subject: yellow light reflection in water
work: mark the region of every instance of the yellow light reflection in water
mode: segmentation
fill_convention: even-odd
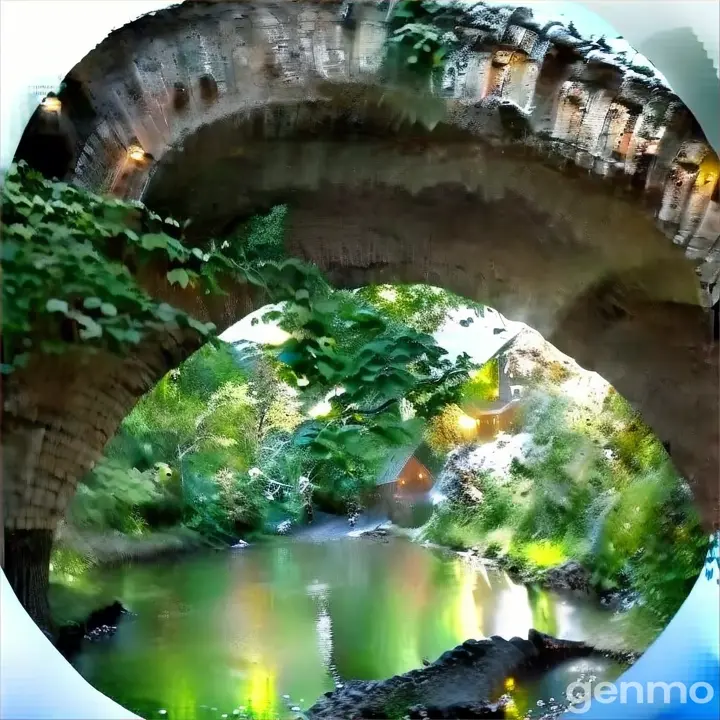
[[[276,674],[269,669],[261,666],[256,666],[250,671],[249,675],[246,693],[247,699],[247,704],[255,714],[261,717],[269,717],[275,708],[277,695],[276,682]]]
[[[514,700],[510,698],[505,705],[505,718],[520,718],[520,712]]]
[[[477,584],[478,575],[458,560],[454,565],[454,571],[458,584],[457,601],[454,616],[454,625],[453,629],[459,639],[464,640],[481,636],[481,619],[479,610],[476,603],[474,594]]]

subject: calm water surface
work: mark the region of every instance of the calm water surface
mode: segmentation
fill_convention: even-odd
[[[423,659],[433,660],[463,640],[493,635],[526,637],[531,626],[563,638],[581,640],[606,636],[613,631],[613,616],[602,609],[544,591],[516,585],[502,572],[476,572],[456,556],[395,539],[387,543],[349,538],[325,543],[285,541],[172,561],[100,571],[92,580],[120,600],[137,615],[123,619],[115,637],[87,645],[74,664],[85,678],[108,696],[147,718],[189,719],[222,717],[244,707],[260,718],[283,717],[289,704],[308,707],[323,693],[347,679],[381,679],[422,666]],[[589,668],[570,663],[516,691],[519,707],[534,707],[539,697],[561,696],[564,689],[583,669],[614,680],[621,668],[609,662]]]

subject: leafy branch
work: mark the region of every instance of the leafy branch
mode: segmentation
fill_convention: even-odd
[[[201,294],[222,294],[221,280],[252,284],[263,294],[279,299],[293,298],[297,285],[317,276],[317,271],[294,260],[277,260],[279,254],[272,242],[281,237],[286,208],[280,206],[263,218],[255,218],[246,229],[245,237],[221,242],[210,240],[204,248],[186,245],[183,226],[174,218],[162,218],[138,202],[98,196],[65,183],[50,181],[23,163],[11,166],[2,189],[2,260],[3,308],[2,373],[25,366],[32,354],[58,354],[77,346],[88,352],[104,349],[121,354],[141,342],[148,332],[176,327],[189,328],[208,340],[215,334],[215,326],[152,296],[138,278],[150,277],[159,292],[173,287]]]
[[[389,19],[391,34],[389,39],[388,56],[398,70],[406,69],[424,78],[431,77],[438,71],[444,68],[447,57],[458,44],[458,40],[454,33],[455,19],[454,7],[431,0],[400,0],[392,7]]]

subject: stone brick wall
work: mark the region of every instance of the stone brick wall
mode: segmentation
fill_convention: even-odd
[[[68,173],[77,182],[96,189],[139,195],[157,164],[137,164],[127,158],[126,147],[136,142],[158,160],[172,147],[181,146],[200,128],[224,118],[243,124],[254,109],[328,97],[328,82],[344,91],[349,86],[387,86],[382,64],[386,11],[370,0],[354,3],[353,26],[344,25],[340,15],[341,3],[310,0],[263,2],[189,3],[141,19],[113,33],[73,70],[70,77],[81,86],[80,96],[93,110],[78,110],[77,92],[63,112],[73,118],[75,155]],[[573,36],[560,26],[540,28],[529,13],[479,5],[458,18],[458,34],[465,39],[466,49],[451,59],[441,94],[446,100],[445,118],[465,125],[483,109],[486,122],[472,124],[472,131],[497,143],[508,141],[492,118],[498,113],[492,102],[503,101],[528,114],[534,131],[522,139],[526,145],[570,161],[619,184],[640,172],[644,176],[633,180],[635,187],[659,190],[649,198],[647,212],[659,219],[663,232],[693,257],[704,259],[701,275],[705,289],[714,283],[720,270],[720,252],[715,234],[701,231],[720,223],[716,189],[720,166],[680,100],[658,80],[647,77],[593,43]]]

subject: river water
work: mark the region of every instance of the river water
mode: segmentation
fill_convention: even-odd
[[[386,542],[364,538],[347,538],[323,543],[283,540],[232,551],[97,571],[91,581],[107,595],[119,598],[135,615],[123,619],[114,637],[87,643],[73,664],[97,689],[146,718],[198,719],[232,717],[251,709],[254,718],[284,717],[290,705],[307,708],[322,694],[347,679],[381,679],[419,667],[468,638],[526,636],[531,627],[566,639],[593,640],[613,632],[614,617],[602,608],[546,591],[514,584],[504,573],[490,570],[478,572],[455,555],[397,538]],[[573,663],[515,689],[518,709],[536,708],[536,700],[562,696],[565,687],[583,671],[612,681],[622,668],[608,660],[589,668]]]

